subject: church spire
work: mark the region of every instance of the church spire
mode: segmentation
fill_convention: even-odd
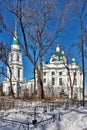
[[[14,33],[14,35],[12,45],[14,44],[15,45],[19,45],[19,43],[17,33],[17,23],[15,19]]]
[[[18,39],[17,32],[17,23],[15,19],[15,24],[14,35],[14,39]]]

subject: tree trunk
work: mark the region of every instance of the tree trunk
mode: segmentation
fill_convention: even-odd
[[[14,92],[12,86],[12,72],[10,67],[9,66],[10,78],[9,80],[10,82],[11,94],[14,98],[15,97],[14,94]]]
[[[43,74],[41,73],[44,73],[40,70],[37,71],[38,75],[38,85],[39,95],[39,99],[42,100],[44,99],[44,95],[43,86]],[[42,65],[41,68],[42,70]]]
[[[73,87],[71,85],[71,99],[73,99]]]
[[[85,104],[85,97],[84,99],[85,93],[85,69],[84,56],[84,30],[82,18],[82,15],[80,15],[80,20],[81,34],[81,44],[82,58],[82,65],[83,79],[83,107]]]

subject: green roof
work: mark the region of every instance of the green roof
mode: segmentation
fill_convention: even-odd
[[[60,58],[64,56],[64,54],[63,54],[59,51],[60,52],[56,52],[55,55],[58,56],[58,60],[60,61]]]
[[[74,61],[72,61],[72,63],[77,63]]]
[[[13,44],[19,45],[19,43],[18,39],[16,39],[12,41],[12,45]]]
[[[34,80],[34,77],[33,77],[28,80]]]

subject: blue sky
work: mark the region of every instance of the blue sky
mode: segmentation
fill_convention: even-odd
[[[72,24],[67,25],[65,29],[61,34],[63,36],[60,36],[56,41],[59,45],[60,43],[64,44],[66,47],[67,48],[69,47],[71,43],[75,43],[77,41],[76,39],[77,35],[76,34],[78,33],[78,29],[76,29],[77,24],[76,23],[74,24],[70,23]],[[24,77],[27,79],[31,78],[32,76],[33,78],[33,67],[31,63],[28,59],[27,56],[26,58],[23,52],[23,57],[24,71]],[[0,41],[2,41],[6,44],[8,45],[9,43],[10,47],[13,39],[13,36],[5,30],[4,29],[2,33],[0,33]],[[9,14],[5,13],[7,14],[4,14],[8,16],[5,16],[7,18],[6,20],[8,23],[8,24],[9,26],[10,24],[9,29],[11,25],[12,27],[10,28],[14,29],[11,31],[14,32],[14,30],[15,18],[14,18],[10,20],[9,20],[9,23],[8,20],[9,19],[11,18],[12,17],[7,15]],[[48,57],[47,59],[46,57],[44,58],[45,62],[48,61],[49,63],[49,58],[50,58],[52,53],[55,53],[55,47],[57,46],[55,46],[52,52]],[[17,27],[18,37],[22,36],[19,34],[19,30]]]
[[[70,25],[69,26],[69,27],[65,29],[66,30],[62,33],[62,37],[58,38],[56,41],[59,45],[59,43],[63,43],[67,48],[72,42],[73,44],[76,40],[75,36],[76,38],[76,31],[78,30],[74,31],[74,28],[76,28],[76,25],[74,25],[74,27]],[[23,52],[23,57],[24,71],[24,77],[27,78],[27,79],[32,77],[33,75],[33,67],[31,63],[31,61],[30,63],[27,57],[26,58]],[[0,41],[4,41],[3,42],[8,45],[8,43],[10,47],[13,39],[13,36],[5,30],[2,31],[4,32],[0,33]],[[13,27],[11,28],[13,28],[12,33],[14,30],[15,19],[13,18],[14,19],[10,21],[14,23],[11,23]],[[20,36],[18,27],[17,29],[18,33],[18,38]],[[46,63],[46,61],[50,61],[49,60],[48,58],[44,58]],[[55,47],[56,47],[55,45],[53,52],[50,54],[55,53]],[[51,56],[52,55],[49,55],[49,59]],[[10,16],[9,17],[10,19]]]

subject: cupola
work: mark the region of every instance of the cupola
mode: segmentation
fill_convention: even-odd
[[[60,52],[60,47],[58,45],[56,48],[56,52]]]

